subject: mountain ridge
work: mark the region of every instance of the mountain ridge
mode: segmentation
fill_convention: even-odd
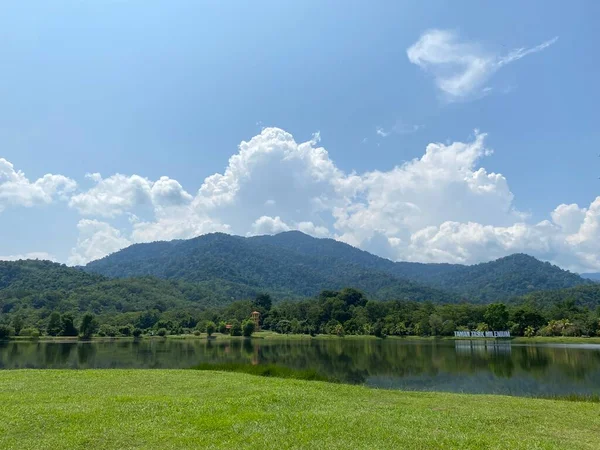
[[[213,233],[192,239],[134,245],[85,266],[84,270],[101,274],[110,277],[125,277],[150,275],[167,279],[179,279],[192,283],[204,283],[218,278],[231,282],[244,284],[259,291],[265,290],[285,298],[313,297],[323,290],[338,289],[349,286],[363,290],[373,297],[382,299],[388,296],[418,300],[447,301],[451,302],[461,300],[458,296],[451,294],[407,280],[401,280],[386,272],[367,269],[360,265],[329,255],[303,255],[292,250],[262,243],[258,240],[219,233]]]
[[[291,298],[315,296],[320,290],[353,286],[376,298],[391,296],[420,300],[447,301],[469,300],[487,303],[541,290],[568,288],[592,282],[575,274],[525,254],[513,254],[493,261],[471,265],[394,262],[332,239],[314,238],[298,231],[290,231],[273,235],[246,237],[234,236],[223,233],[213,233],[186,240],[164,241],[133,245],[101,259],[89,263],[82,269],[111,277],[121,277],[150,275],[168,279],[179,279],[193,283],[206,282],[218,279],[272,292]]]

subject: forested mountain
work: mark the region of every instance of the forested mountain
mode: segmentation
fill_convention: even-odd
[[[246,238],[218,233],[201,236],[193,239],[134,245],[87,265],[84,270],[112,277],[151,275],[167,279],[178,279],[196,283],[234,283],[238,286],[246,286],[251,290],[266,290],[284,298],[310,297],[325,289],[337,289],[347,286],[355,287],[376,298],[385,299],[397,298],[404,299],[442,301],[446,302],[461,299],[472,301],[490,302],[539,290],[566,288],[591,283],[577,275],[523,254],[516,254],[490,262],[469,266],[454,264],[427,264],[407,262],[393,262],[332,239],[317,239],[296,231],[291,231],[272,236],[261,236]]]
[[[512,303],[521,304],[528,304],[537,309],[543,309],[549,305],[562,304],[568,304],[583,307],[587,307],[593,310],[600,307],[600,283],[589,284],[565,289],[542,291],[534,292],[512,299]]]
[[[547,262],[542,262],[533,257],[523,254],[514,254],[494,261],[468,266],[463,266],[433,275],[429,278],[431,285],[463,295],[469,298],[476,298],[485,302],[493,301],[515,295],[522,295],[528,292],[544,290],[569,288],[580,285],[590,284],[590,281],[582,278],[577,274],[563,270]],[[420,277],[415,279],[424,280]]]
[[[54,332],[71,337],[66,330],[82,324],[84,315],[91,313],[101,326],[98,332],[106,336],[129,335],[135,329],[156,332],[163,329],[175,334],[195,328],[203,330],[207,321],[221,323],[245,320],[256,307],[261,311],[265,328],[281,332],[374,334],[379,337],[386,334],[449,335],[458,327],[473,329],[510,329],[513,334],[523,335],[528,327],[542,335],[588,335],[597,333],[599,324],[600,284],[592,283],[565,289],[536,292],[513,298],[507,304],[437,303],[421,299],[409,300],[389,294],[383,302],[374,301],[356,289],[325,290],[309,298],[281,301],[284,297],[275,297],[276,303],[271,307],[271,300],[264,301],[265,295],[254,295],[248,285],[217,279],[195,282],[162,279],[150,276],[114,279],[45,261],[0,262],[0,330],[6,338],[10,333],[27,336],[36,330],[50,334]],[[424,297],[427,290],[411,284],[399,284],[413,287],[417,295]],[[245,300],[234,301],[236,294]],[[61,328],[54,328],[58,320]]]
[[[52,311],[72,313],[76,315],[86,312],[92,312],[102,316],[151,310],[159,311],[195,309],[221,305],[232,302],[226,287],[220,285],[218,290],[211,285],[193,284],[175,280],[170,281],[152,277],[117,279],[112,279],[48,261],[27,260],[12,262],[0,262],[0,320],[4,314],[19,314],[29,318],[34,322],[45,319]],[[245,295],[250,296],[256,294],[246,290]]]
[[[22,260],[20,261],[0,261],[0,290],[10,290],[14,291],[23,290],[67,290],[79,287],[90,285],[106,279],[106,278],[100,275],[85,272],[68,267],[64,265],[48,261],[30,260]]]
[[[167,279],[183,280],[192,283],[214,284],[229,283],[245,286],[250,290],[267,291],[281,298],[311,297],[323,290],[338,289],[349,286],[362,290],[374,298],[385,299],[395,298],[421,301],[450,302],[459,300],[459,296],[443,292],[405,279],[401,279],[388,272],[375,269],[336,255],[308,255],[281,246],[271,245],[259,239],[232,236],[220,233],[215,233],[188,240],[181,240],[134,245],[102,259],[88,264],[84,270],[112,277],[121,277],[150,275]]]

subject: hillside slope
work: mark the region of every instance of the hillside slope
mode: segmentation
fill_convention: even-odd
[[[264,290],[272,293],[281,298],[313,297],[323,290],[350,287],[361,289],[374,298],[386,299],[393,298],[440,302],[457,301],[460,297],[404,279],[400,279],[391,273],[333,254],[309,255],[282,246],[272,245],[259,239],[232,236],[220,233],[215,233],[188,240],[136,244],[104,258],[90,263],[85,267],[86,271],[98,273],[110,277],[121,277],[151,275],[159,278],[181,280],[191,283],[213,283],[217,286],[221,283],[233,283],[258,292]]]
[[[455,292],[459,294],[487,302],[516,295],[522,295],[532,291],[563,289],[591,283],[576,274],[562,269],[547,262],[542,262],[531,256],[524,254],[514,254],[494,261],[468,266],[462,266],[430,276],[429,280],[432,285]]]
[[[355,248],[347,244],[330,239],[316,239],[296,231],[270,236],[249,237],[249,240],[293,250],[299,254],[325,258],[329,257],[338,258],[365,267],[388,273],[396,277],[407,279],[451,292],[474,301],[489,302],[534,291],[567,288],[591,283],[587,279],[546,262],[542,262],[531,256],[523,254],[515,254],[493,261],[469,266],[456,264],[429,264],[409,262],[394,262]]]
[[[203,285],[194,285],[180,281],[169,281],[150,277],[118,279],[112,279],[48,261],[23,260],[12,262],[0,262],[0,314],[15,314],[21,312],[23,316],[34,317],[41,320],[46,317],[53,311],[67,311],[82,313],[89,311],[102,315],[151,310],[179,310],[220,305],[231,302],[230,298]]]
[[[332,239],[317,239],[296,231],[270,236],[260,236],[248,238],[217,233],[202,236],[192,239],[134,245],[87,265],[84,270],[112,277],[124,277],[149,275],[195,283],[209,283],[214,287],[232,284],[242,293],[266,290],[282,298],[310,297],[325,289],[338,289],[350,286],[363,290],[372,297],[383,299],[397,298],[402,299],[441,301],[455,301],[462,299],[473,301],[489,302],[541,290],[566,288],[591,283],[577,275],[524,254],[516,254],[490,262],[469,266],[454,264],[428,264],[408,262],[393,262]]]
[[[549,290],[534,292],[512,299],[512,303],[521,303],[528,304],[537,309],[543,309],[549,305],[565,304],[569,307],[573,306],[586,307],[594,310],[600,306],[600,282],[563,289],[553,290]]]

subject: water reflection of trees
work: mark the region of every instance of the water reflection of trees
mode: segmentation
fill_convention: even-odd
[[[490,373],[497,377],[508,378],[516,376],[526,376],[544,383],[554,382],[599,384],[597,378],[600,371],[600,351],[571,348],[485,344],[457,344],[447,341],[433,341],[425,342],[391,339],[384,340],[364,339],[304,340],[267,341],[258,339],[223,341],[155,339],[137,341],[123,340],[88,343],[73,342],[67,343],[45,342],[30,343],[6,342],[0,343],[0,368],[50,367],[87,368],[172,368],[189,367],[202,363],[220,363],[277,364],[296,369],[312,369],[328,377],[351,383],[362,383],[370,377],[407,377],[451,375],[472,375],[478,373]]]

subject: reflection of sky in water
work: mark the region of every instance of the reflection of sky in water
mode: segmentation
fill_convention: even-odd
[[[261,339],[208,341],[203,339],[174,340],[170,339],[100,341],[92,343],[22,342],[0,342],[0,369],[29,368],[187,368],[203,363],[274,364],[300,370],[311,369],[322,375],[348,383],[365,384],[375,387],[394,389],[523,395],[600,394],[600,345],[555,344],[551,345],[512,344],[508,341],[472,340],[440,341],[436,340],[370,339],[345,338],[321,340],[265,340]]]

